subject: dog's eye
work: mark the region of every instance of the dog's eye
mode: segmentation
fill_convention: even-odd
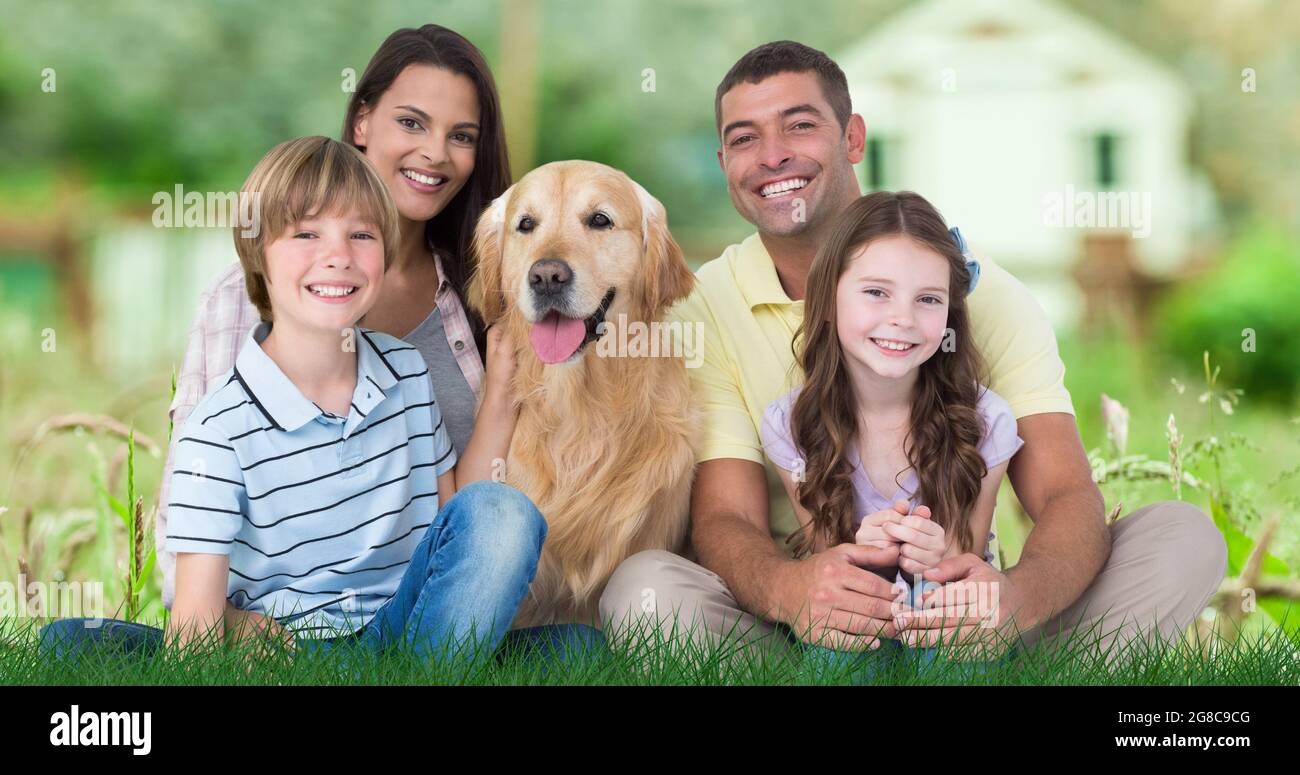
[[[528,216],[522,216],[518,223],[517,228],[519,232],[527,233],[532,231],[536,225],[534,220]]]
[[[597,212],[592,214],[588,221],[588,225],[593,228],[608,228],[612,226],[612,222],[606,214],[602,212]]]

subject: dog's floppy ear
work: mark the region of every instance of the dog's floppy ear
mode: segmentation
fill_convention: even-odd
[[[674,303],[689,296],[694,287],[695,277],[686,262],[682,251],[668,229],[666,210],[663,205],[639,184],[632,180],[642,211],[643,250],[646,258],[646,302],[648,310],[655,316]]]
[[[494,323],[504,314],[506,302],[503,283],[502,270],[506,207],[514,186],[511,186],[491,203],[480,216],[476,224],[472,247],[476,262],[476,267],[468,288],[468,302],[480,315],[487,325]]]

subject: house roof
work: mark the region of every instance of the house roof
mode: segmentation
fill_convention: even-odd
[[[1110,87],[1141,89],[1151,97],[1162,97],[1186,111],[1191,107],[1190,91],[1172,70],[1089,19],[1048,0],[927,0],[893,15],[836,59],[855,88],[869,84],[904,91],[940,91],[942,74],[948,67],[964,92],[985,89],[1053,89],[1104,84]]]

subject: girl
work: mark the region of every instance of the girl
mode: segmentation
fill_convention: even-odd
[[[762,433],[766,453],[776,466],[802,526],[792,537],[796,558],[845,542],[899,547],[898,567],[870,569],[899,583],[915,608],[920,606],[921,582],[913,595],[906,582],[951,556],[971,552],[993,561],[988,547],[997,492],[1011,456],[1021,447],[1014,416],[1005,400],[980,384],[983,365],[972,339],[965,299],[978,275],[978,264],[967,262],[960,236],[925,199],[912,192],[878,192],[862,197],[847,208],[810,267],[803,320],[794,339],[795,358],[804,373],[805,383],[772,402],[765,411]]]

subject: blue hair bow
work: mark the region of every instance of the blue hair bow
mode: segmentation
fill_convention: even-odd
[[[966,260],[965,265],[970,275],[970,281],[967,292],[967,296],[974,291],[980,277],[980,264],[972,255],[965,240],[957,227],[953,227],[948,230],[953,238],[961,254]]]

